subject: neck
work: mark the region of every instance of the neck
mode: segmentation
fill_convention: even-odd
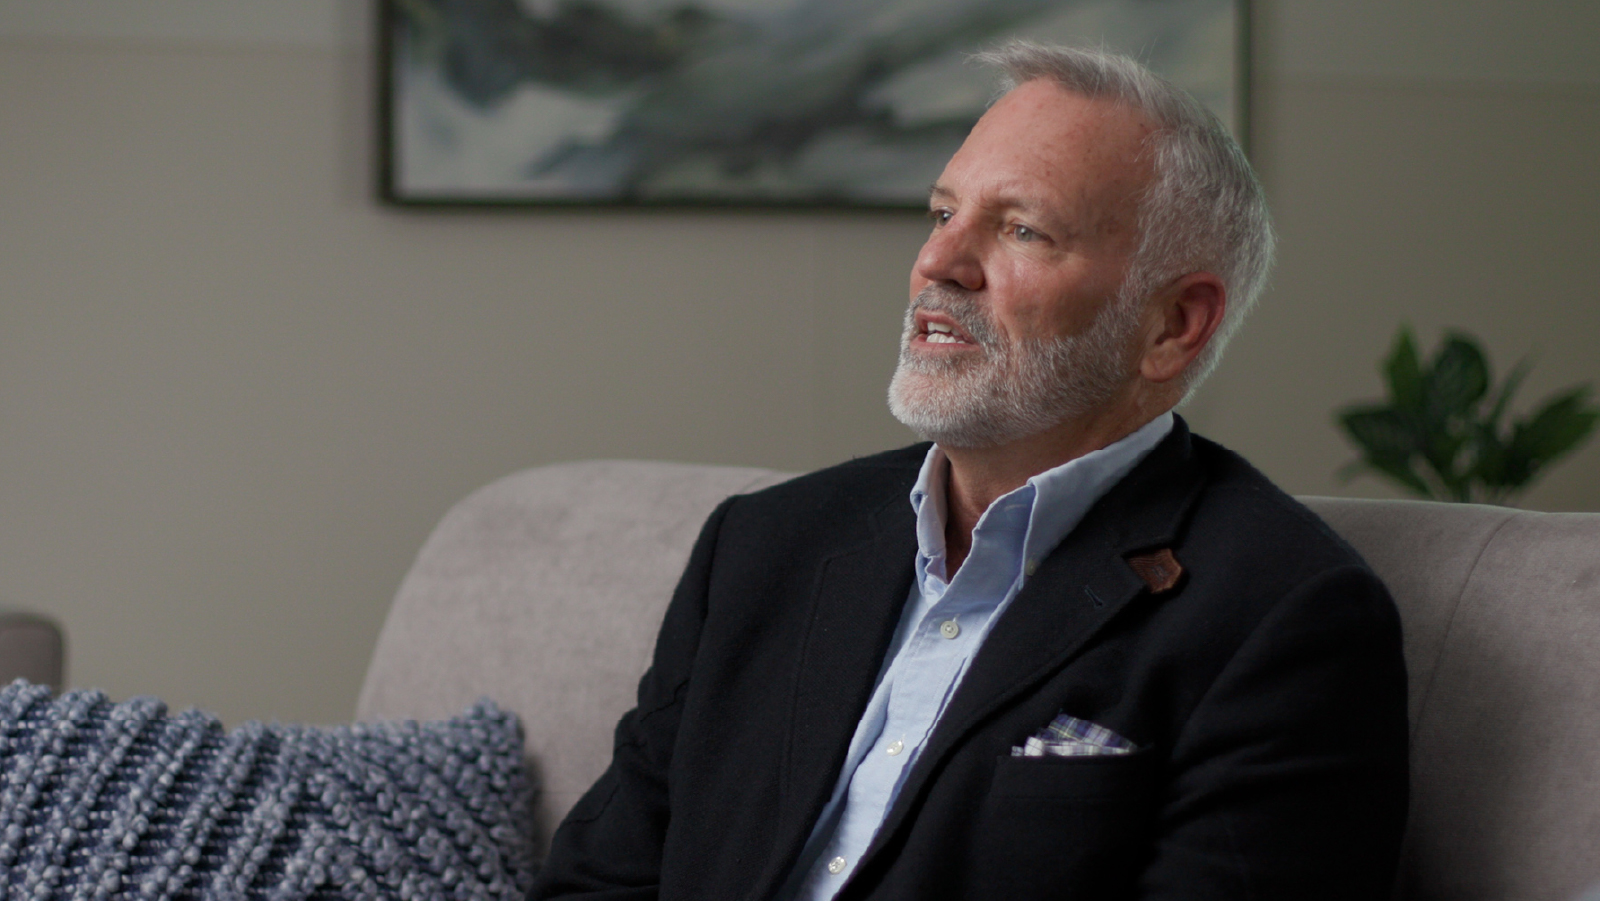
[[[996,499],[1022,486],[1031,477],[1117,442],[1164,412],[1135,404],[1065,421],[1045,431],[1004,445],[978,448],[942,448],[949,462],[945,529],[947,578],[953,578],[972,546],[972,533],[982,515]]]

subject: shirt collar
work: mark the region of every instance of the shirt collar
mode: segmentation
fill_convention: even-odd
[[[1030,477],[1025,484],[995,500],[980,518],[977,530],[981,532],[993,513],[1023,504],[1030,508],[1024,554],[1027,560],[1041,559],[1067,535],[1100,497],[1138,464],[1174,428],[1174,414],[1169,410],[1117,442]],[[910,494],[920,554],[929,561],[942,560],[945,550],[944,529],[947,518],[947,458],[937,443],[930,448]]]

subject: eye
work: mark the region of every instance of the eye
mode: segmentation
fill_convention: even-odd
[[[927,215],[935,228],[941,227],[949,222],[953,215],[948,209],[930,209]]]
[[[1014,224],[1010,229],[1013,237],[1022,242],[1036,242],[1045,238],[1042,234],[1025,225],[1019,224]]]

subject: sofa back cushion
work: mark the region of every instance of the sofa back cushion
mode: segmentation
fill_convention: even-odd
[[[1571,899],[1600,877],[1600,514],[1549,514],[1495,507],[1415,502],[1305,498],[1309,506],[1358,549],[1390,588],[1401,610],[1405,633],[1412,740],[1412,800],[1398,896],[1409,900]]]
[[[438,718],[454,714],[484,695],[522,718],[531,774],[541,790],[536,816],[540,849],[566,812],[610,764],[612,727],[633,702],[636,685],[647,664],[665,608],[702,523],[717,503],[729,495],[771,485],[789,476],[765,470],[621,461],[596,461],[535,468],[506,477],[472,494],[450,510],[425,545],[402,584],[381,633],[358,703],[357,719]]]

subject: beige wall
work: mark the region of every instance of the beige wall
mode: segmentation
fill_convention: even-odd
[[[69,628],[71,682],[203,706],[230,718],[346,719],[388,599],[429,527],[456,497],[523,465],[586,457],[639,457],[807,468],[906,440],[882,405],[908,268],[925,228],[916,213],[416,213],[378,207],[370,193],[370,79],[364,4],[326,0],[241,5],[216,0],[0,0],[0,602],[55,613]],[[1260,0],[1255,152],[1279,214],[1285,246],[1276,282],[1228,362],[1188,413],[1200,429],[1242,450],[1293,492],[1385,494],[1370,480],[1339,487],[1330,475],[1351,453],[1329,424],[1332,407],[1379,391],[1373,366],[1402,319],[1432,340],[1445,325],[1477,331],[1503,365],[1531,349],[1540,355],[1531,395],[1577,380],[1598,380],[1600,244],[1600,61],[1600,13],[1571,4],[1474,3],[1474,17],[1451,15],[1457,4],[1337,4]],[[1600,509],[1600,443],[1558,469],[1528,500],[1545,509]]]

